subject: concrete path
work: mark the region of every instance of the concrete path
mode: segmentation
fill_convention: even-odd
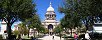
[[[59,37],[54,35],[54,38],[54,39],[53,38],[53,36],[47,35],[49,36],[45,36],[42,38],[37,38],[43,40],[59,40],[61,39],[60,38],[61,37]],[[65,40],[63,39],[65,38],[61,38],[62,39],[60,40]]]

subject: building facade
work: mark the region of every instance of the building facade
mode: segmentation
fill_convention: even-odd
[[[54,30],[55,26],[56,28],[59,23],[56,19],[56,15],[54,9],[51,4],[51,1],[50,4],[48,8],[47,7],[47,11],[45,15],[46,18],[45,19],[42,23],[43,26],[49,30],[49,33],[53,32],[53,28]]]
[[[5,33],[3,32],[6,31],[6,29],[7,25],[5,21],[3,20],[1,23],[0,30],[0,34],[1,34]]]
[[[98,23],[94,23],[93,27],[93,31],[98,33],[102,33],[102,22]]]

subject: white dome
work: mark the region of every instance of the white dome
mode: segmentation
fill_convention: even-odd
[[[50,1],[50,5],[47,9],[47,11],[54,11],[54,9],[51,4],[51,3]]]
[[[46,10],[49,11],[54,11],[54,8],[52,7],[50,7]]]

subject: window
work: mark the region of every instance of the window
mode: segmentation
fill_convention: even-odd
[[[0,27],[0,33],[1,31],[1,25]]]
[[[101,26],[102,26],[102,24],[94,24],[94,26],[98,26],[96,27]]]

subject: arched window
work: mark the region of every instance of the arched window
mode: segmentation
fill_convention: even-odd
[[[51,24],[49,24],[48,27],[48,29],[53,29],[53,25]]]

